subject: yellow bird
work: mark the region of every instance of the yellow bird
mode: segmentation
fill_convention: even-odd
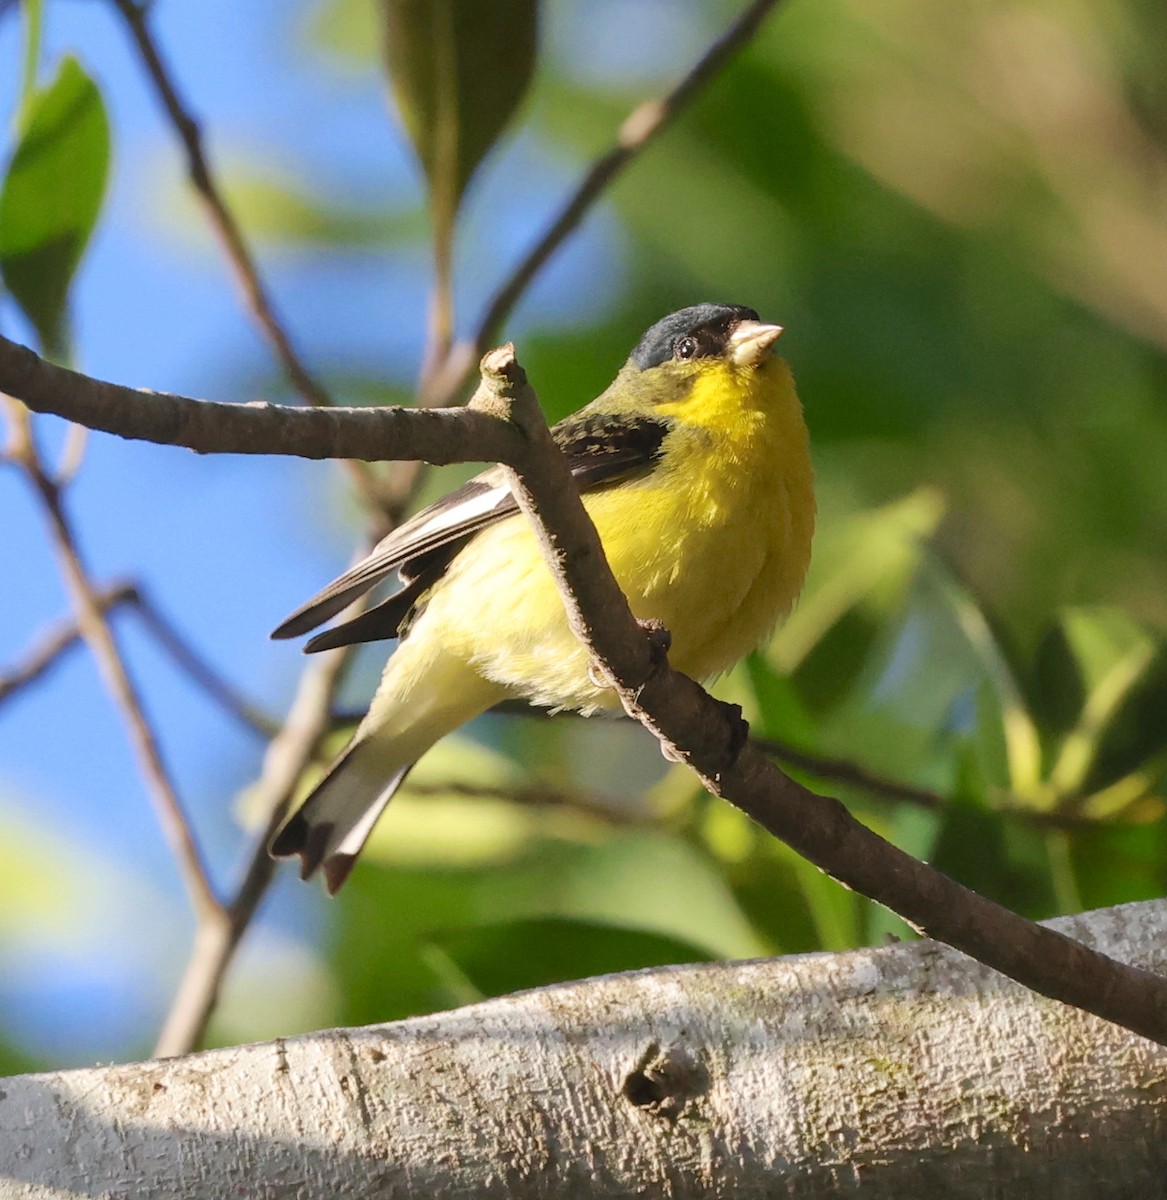
[[[671,314],[649,328],[607,391],[551,431],[572,468],[613,570],[637,618],[660,620],[671,635],[670,664],[699,681],[717,677],[758,644],[794,604],[808,567],[816,507],[807,431],[789,367],[771,353],[782,327],[764,323],[747,307],[703,304]],[[418,758],[442,737],[508,697],[590,714],[618,702],[588,674],[588,654],[567,626],[562,603],[526,520],[519,512],[498,468],[491,468],[412,518],[382,540],[367,558],[332,583],[273,631],[276,639],[297,636],[320,625],[395,571],[404,586],[379,606],[310,640],[307,651],[399,637],[369,710],[346,749],[271,842],[273,856],[301,856],[303,878],[322,866],[329,892],[339,889],[385,807]]]

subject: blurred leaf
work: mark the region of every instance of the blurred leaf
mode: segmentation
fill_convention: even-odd
[[[994,694],[999,710],[1009,776],[1008,786],[1016,796],[1034,803],[1049,804],[1049,798],[1042,782],[1042,751],[1040,738],[1019,683],[1018,674],[1007,642],[996,636],[995,628],[976,596],[937,562],[931,562],[932,575],[949,606],[968,644],[975,653]]]
[[[96,222],[106,184],[109,161],[109,130],[101,95],[78,62],[72,56],[63,60],[54,82],[37,94],[29,110],[0,195],[0,276],[35,328],[48,354],[63,355],[67,344],[67,295],[71,280]]]
[[[227,194],[237,217],[253,236],[277,243],[310,244],[338,254],[345,248],[383,247],[420,241],[425,235],[424,217],[414,209],[392,211],[382,203],[372,208],[334,200],[315,192],[308,182],[281,174],[276,168],[260,167],[253,161],[232,164],[224,174]],[[203,238],[200,228],[184,222],[181,230],[192,238]],[[177,195],[166,200],[166,212],[173,212],[185,198]]]
[[[1070,837],[1069,851],[1082,907],[1088,909],[1162,897],[1167,888],[1167,826],[1160,820],[1142,825],[1101,825],[1085,829],[1075,829]]]
[[[1101,742],[1114,715],[1146,673],[1155,656],[1156,646],[1151,637],[1126,615],[1113,609],[1069,609],[1062,615],[1060,626],[1066,653],[1072,662],[1083,701],[1078,719],[1066,734],[1050,772],[1050,784],[1059,795],[1073,795],[1084,786]]]
[[[363,857],[391,864],[468,865],[510,862],[547,837],[591,841],[611,835],[611,826],[601,817],[559,805],[520,804],[506,798],[509,790],[520,785],[539,785],[526,778],[516,761],[464,734],[455,734],[441,740],[420,761],[393,802],[391,817],[378,824]],[[497,790],[497,795],[474,794],[482,790]]]
[[[17,125],[23,125],[26,121],[29,108],[35,98],[36,82],[40,58],[43,30],[43,7],[42,0],[23,0],[22,7],[25,29],[25,38],[21,85],[20,112]]]
[[[29,1073],[46,1069],[48,1064],[38,1061],[0,1036],[0,1078],[7,1076]]]
[[[1058,908],[1045,836],[1042,832],[987,810],[963,797],[957,797],[945,811],[930,861],[933,866],[969,887],[1032,919],[1042,919],[1057,914]]]
[[[376,64],[379,33],[375,8],[371,0],[326,0],[313,8],[304,27],[304,41],[311,49],[324,52],[345,71],[364,70]]]
[[[543,918],[461,931],[441,939],[441,946],[464,975],[483,995],[499,995],[570,979],[671,964],[707,961],[713,956],[691,942],[647,932],[560,918]]]
[[[736,671],[748,680],[748,698],[742,701],[746,717],[757,734],[766,737],[779,738],[790,743],[807,746],[815,744],[816,722],[801,699],[791,679],[776,672],[761,654],[756,652],[749,656]]]
[[[660,939],[694,949],[702,957],[751,957],[767,950],[709,860],[678,839],[659,834],[625,833],[593,846],[544,840],[512,862],[470,867],[362,868],[340,896],[341,931],[336,960],[347,1005],[345,1020],[383,1019],[462,1000],[457,988],[426,947],[459,947],[476,931],[509,927],[517,938],[526,923],[558,920],[639,933],[651,940],[640,944],[660,946]],[[557,951],[565,979],[612,968],[597,958],[593,939],[578,959],[570,956],[570,940]],[[627,964],[628,940],[615,938],[613,963]],[[526,953],[521,940],[506,952],[514,957]]]
[[[852,948],[861,944],[860,908],[863,900],[856,892],[844,887],[808,860],[796,855],[792,860],[793,869],[815,927],[820,946],[823,950],[834,951]]]
[[[817,906],[821,903],[832,903],[813,889],[805,887],[806,877],[801,874],[804,867],[817,870],[783,843],[771,838],[759,846],[758,853],[746,863],[733,868],[730,873],[735,895],[756,930],[768,943],[767,953],[782,954],[812,952],[824,949],[826,932],[832,922]],[[831,880],[825,880],[827,885],[843,890]]]
[[[385,31],[386,59],[396,104],[427,178],[436,242],[448,245],[452,238],[454,217],[468,181],[513,116],[533,76],[536,61],[538,0],[533,0],[377,0]]]
[[[1127,774],[1142,774],[1148,786],[1159,784],[1164,768],[1162,758],[1167,748],[1167,650],[1160,647],[1153,662],[1123,699],[1100,739],[1092,766],[1084,785],[1089,790],[1113,784]]]
[[[889,505],[848,518],[823,533],[816,542],[814,558],[805,590],[799,604],[765,650],[766,659],[781,673],[791,673],[851,610],[862,604],[871,606],[877,617],[899,603],[910,578],[919,563],[921,543],[936,529],[943,512],[943,501],[935,490],[921,489]]]
[[[1086,692],[1082,676],[1067,639],[1065,629],[1060,619],[1055,619],[1041,636],[1028,679],[1027,691],[1034,716],[1043,729],[1054,734],[1062,734],[1069,730],[1079,715],[1085,702]]]

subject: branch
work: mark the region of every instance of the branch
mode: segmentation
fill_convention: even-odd
[[[130,591],[129,602],[147,629],[176,665],[226,713],[256,734],[266,739],[276,736],[280,725],[245,697],[205,659],[194,648],[184,635],[138,586]]]
[[[244,875],[233,898],[218,920],[199,921],[191,954],[155,1047],[157,1056],[187,1054],[201,1042],[234,954],[272,881],[278,865],[266,851],[271,836],[282,822],[299,787],[304,772],[313,762],[320,742],[331,730],[331,705],[352,657],[352,647],[315,656],[301,675],[297,693],[282,728],[270,742],[252,799],[255,809],[265,815],[264,828],[254,843]]]
[[[477,400],[468,410],[295,410],[267,405],[223,405],[140,392],[94,381],[44,362],[27,350],[0,338],[0,384],[30,404],[106,430],[192,448],[303,454],[312,457],[350,453],[357,442],[364,457],[398,454],[444,462],[490,458],[520,470],[515,482],[520,503],[539,526],[554,574],[565,593],[569,621],[609,674],[627,711],[656,733],[669,754],[691,765],[712,793],[726,798],[839,881],[881,902],[913,924],[1045,994],[1088,1009],[1153,1038],[1167,1040],[1167,987],[1161,979],[1122,967],[1036,926],[912,859],[855,821],[838,802],[818,796],[786,777],[755,747],[742,743],[742,721],[691,681],[668,668],[637,625],[608,568],[599,542],[510,346],[486,356]]]
[[[1085,1009],[1159,1042],[1167,1043],[1167,979],[1117,963],[1058,933],[1030,922],[912,858],[855,820],[838,801],[819,796],[787,777],[746,736],[740,710],[714,700],[698,685],[673,669],[633,616],[606,561],[596,530],[580,501],[570,470],[551,438],[536,398],[509,345],[487,355],[482,361],[482,381],[470,407],[508,419],[520,429],[529,451],[519,460],[506,465],[516,499],[534,525],[565,604],[570,625],[593,654],[598,669],[609,678],[626,711],[657,736],[667,757],[688,763],[710,792],[727,800],[838,881],[887,906],[921,931],[966,953],[1044,995]]]
[[[1057,1196],[1062,1200],[1156,1193],[1167,1167],[1164,1051],[1111,1024],[1039,998],[961,955],[928,941],[841,953],[642,971],[525,992],[440,1015],[208,1052],[186,1058],[8,1078],[0,1108],[0,1188],[10,1200],[48,1200],[66,1194],[148,1196],[158,1200],[209,1200],[246,1189],[253,1194],[486,1200],[553,1196],[702,1198],[778,1196],[892,1198],[908,1196]],[[1158,971],[1167,970],[1167,904],[1152,901],[1059,920],[1048,928]]]
[[[25,687],[37,681],[69,651],[83,640],[78,621],[60,621],[41,634],[23,660],[14,667],[0,674],[0,704]],[[94,602],[98,610],[104,614],[132,601],[136,592],[132,585],[123,584],[94,594]]]
[[[464,409],[348,408],[309,409],[263,403],[221,403],[132,388],[101,381],[46,361],[27,348],[0,336],[0,390],[22,401],[32,411],[56,415],[99,431],[162,445],[180,446],[201,453],[284,455],[313,459],[343,458],[365,460],[420,459],[436,464],[507,459],[516,453],[516,431],[480,413],[468,418]]]
[[[659,825],[647,812],[632,809],[596,792],[557,787],[549,783],[482,785],[455,778],[425,783],[410,781],[405,788],[410,795],[422,798],[456,795],[465,798],[496,800],[532,809],[564,809],[597,818],[611,825],[626,827]]]
[[[186,156],[188,173],[192,186],[202,201],[209,221],[233,270],[249,311],[295,389],[310,406],[329,407],[333,401],[324,387],[308,371],[294,348],[289,334],[276,314],[257,265],[239,226],[218,185],[203,149],[201,129],[190,108],[179,95],[172,74],[165,63],[148,27],[148,7],[133,0],[111,0],[125,22],[160,101],[180,141]]]
[[[175,82],[149,29],[147,4],[138,0],[112,0],[127,26],[148,75],[186,155],[188,176],[236,278],[246,307],[294,389],[310,407],[330,407],[334,400],[322,383],[308,370],[279,317],[239,224],[219,186],[203,148],[202,131],[189,106],[181,99]],[[401,505],[403,491],[409,486],[397,486],[395,498],[382,495],[379,483],[356,456],[347,456],[346,464],[357,490],[372,511],[393,511]]]
[[[540,525],[552,568],[567,598],[569,622],[604,665],[627,711],[656,733],[669,754],[689,763],[710,790],[732,802],[836,879],[888,906],[910,922],[1045,994],[1083,1007],[1153,1038],[1167,1040],[1167,989],[1160,979],[1116,965],[1003,909],[902,853],[851,818],[841,804],[818,796],[787,778],[755,747],[742,745],[741,719],[661,661],[637,625],[612,576],[565,464],[555,448],[533,395],[509,347],[486,356],[479,395],[469,410],[295,410],[267,405],[223,405],[140,392],[94,381],[43,362],[29,351],[0,338],[0,384],[30,404],[106,430],[192,448],[347,456],[358,442],[365,457],[400,454],[444,462],[490,458],[521,470],[516,490],[525,511]]]
[[[163,759],[158,742],[100,600],[100,593],[92,582],[64,505],[61,488],[45,471],[33,438],[27,413],[13,405],[15,434],[11,451],[12,460],[20,466],[42,504],[65,582],[74,602],[79,631],[89,645],[116,707],[121,712],[143,777],[195,911],[200,919],[211,919],[222,910],[188,818]]]

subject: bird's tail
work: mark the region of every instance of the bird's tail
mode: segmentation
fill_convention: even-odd
[[[334,894],[345,881],[378,819],[418,758],[438,740],[501,699],[501,690],[481,678],[463,662],[441,653],[418,655],[406,640],[394,655],[369,712],[349,744],[308,797],[274,837],[269,848],[273,857],[301,856],[301,877],[305,879],[322,867],[329,894]]]

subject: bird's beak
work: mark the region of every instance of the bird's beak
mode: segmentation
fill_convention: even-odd
[[[730,336],[728,343],[729,356],[732,362],[738,366],[757,367],[762,363],[769,353],[773,345],[783,331],[782,326],[751,320],[743,320],[736,327]]]

